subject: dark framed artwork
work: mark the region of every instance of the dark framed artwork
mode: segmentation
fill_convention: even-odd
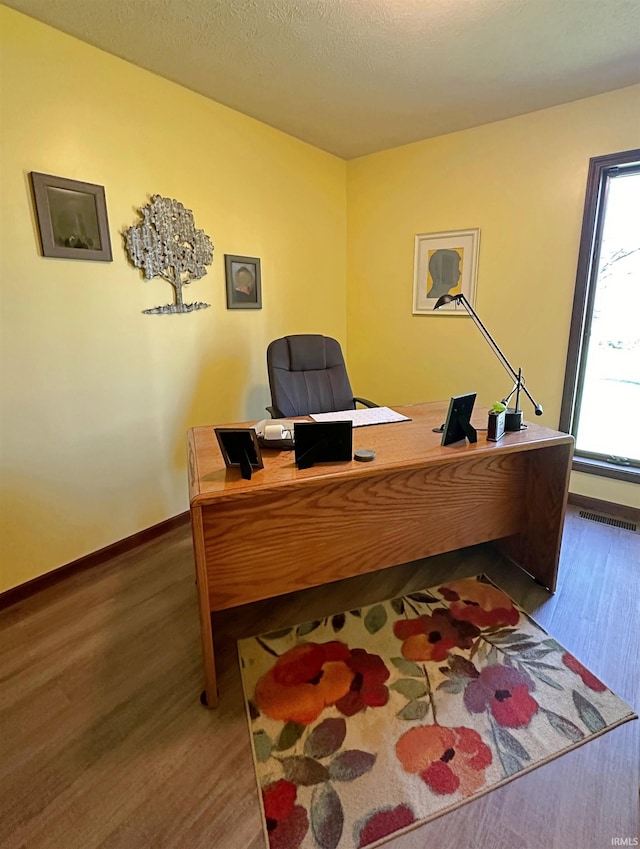
[[[104,187],[98,185],[36,172],[30,172],[43,256],[62,258],[111,262],[112,258]]]
[[[225,254],[225,267],[227,302],[227,309],[262,309],[261,282],[261,270],[259,258]]]

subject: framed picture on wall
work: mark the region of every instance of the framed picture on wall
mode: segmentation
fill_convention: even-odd
[[[227,309],[262,309],[261,283],[261,267],[259,258],[225,254],[225,268],[227,303]]]
[[[50,257],[111,262],[112,258],[104,187],[98,185],[36,172],[30,172],[43,256]]]
[[[440,316],[444,314],[469,315],[463,310],[456,310],[453,303],[434,311],[435,304],[442,295],[454,295],[463,293],[471,305],[475,306],[477,268],[478,263],[480,230],[472,229],[415,235],[413,303],[413,314],[419,314]]]

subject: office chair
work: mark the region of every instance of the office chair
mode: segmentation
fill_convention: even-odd
[[[267,348],[267,366],[272,405],[266,408],[272,418],[280,418],[355,409],[357,402],[367,407],[377,407],[375,403],[353,395],[340,345],[335,339],[316,334],[289,335],[272,341]]]

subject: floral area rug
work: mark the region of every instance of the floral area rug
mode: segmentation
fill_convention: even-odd
[[[635,717],[633,711],[482,574],[271,633],[239,641],[239,653],[267,846],[271,849],[352,849],[375,846],[457,807]]]

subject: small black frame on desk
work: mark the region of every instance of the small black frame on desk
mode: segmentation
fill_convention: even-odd
[[[220,427],[214,429],[224,461],[227,467],[239,466],[244,479],[252,479],[252,469],[263,469],[263,461],[255,428],[228,428]]]
[[[468,394],[451,397],[447,416],[444,427],[441,445],[445,446],[466,439],[471,443],[477,442],[477,431],[471,426],[470,421],[477,393]]]
[[[348,461],[352,460],[352,435],[353,429],[351,421],[337,421],[333,422],[294,422],[295,461],[299,469],[308,468],[319,462],[329,462]]]

